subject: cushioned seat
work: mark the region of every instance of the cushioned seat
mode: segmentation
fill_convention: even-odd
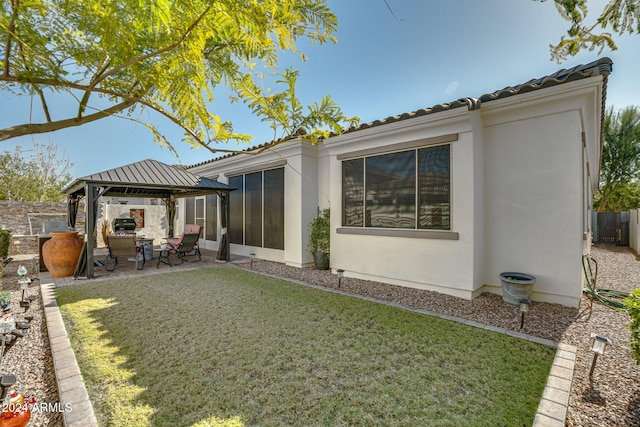
[[[118,258],[135,258],[136,269],[140,270],[144,268],[145,260],[144,251],[143,247],[139,247],[136,245],[135,234],[130,234],[128,235],[115,235],[107,236],[107,242],[109,253],[106,257],[105,262],[105,270],[110,271],[114,271],[118,263]],[[142,264],[140,268],[138,266],[139,260],[142,259]],[[110,264],[113,264],[111,268],[109,268]]]

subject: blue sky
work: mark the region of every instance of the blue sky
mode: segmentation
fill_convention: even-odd
[[[329,5],[338,18],[338,43],[320,46],[299,45],[309,60],[302,64],[295,55],[285,55],[282,66],[290,65],[299,70],[298,95],[307,105],[329,94],[337,101],[347,116],[358,116],[366,122],[467,97],[474,97],[543,76],[606,56],[611,58],[614,64],[607,91],[607,104],[617,107],[640,104],[640,84],[637,77],[640,66],[640,34],[616,38],[619,50],[584,52],[559,64],[550,60],[549,44],[557,43],[569,25],[559,16],[552,0],[541,3],[533,0],[451,0],[445,1],[387,0],[395,15],[391,14],[383,0],[329,0]],[[72,129],[0,142],[0,151],[12,151],[17,144],[28,150],[34,141],[38,143],[55,143],[74,165],[70,171],[75,178],[149,158],[170,164],[179,163],[189,165],[210,159],[214,156],[204,149],[194,149],[181,141],[182,131],[165,120],[157,117],[154,122],[174,143],[181,156],[177,159],[168,149],[157,146],[145,126],[122,119],[110,118]],[[255,119],[243,104],[230,104],[221,96],[212,106],[212,111],[233,122],[235,131],[254,135],[252,145],[271,141],[273,135],[267,124]],[[29,117],[29,100],[17,100],[4,92],[0,97],[0,127],[27,122]],[[594,20],[604,1],[591,1],[591,16]],[[242,149],[250,146],[231,144],[222,148]],[[66,106],[58,103],[60,119]]]

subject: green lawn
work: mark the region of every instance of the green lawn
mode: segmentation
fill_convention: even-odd
[[[101,426],[170,426],[383,425],[510,426],[531,425],[554,357],[553,349],[495,333],[380,304],[313,289],[230,267],[222,267],[79,285],[56,289],[56,296]]]

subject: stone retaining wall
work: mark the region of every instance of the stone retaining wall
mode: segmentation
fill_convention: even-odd
[[[12,236],[9,251],[9,256],[38,253],[38,234],[42,234],[43,230],[43,223],[52,219],[58,219],[66,222],[67,212],[67,206],[66,202],[30,202],[0,201],[0,228],[11,231]],[[84,234],[85,227],[85,221],[84,198],[80,204],[76,225],[76,230]]]

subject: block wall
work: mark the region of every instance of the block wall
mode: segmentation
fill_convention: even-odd
[[[42,232],[42,221],[46,221],[50,219],[60,219],[66,221],[67,211],[67,204],[64,202],[30,202],[0,201],[0,228],[11,231],[12,238],[8,256],[23,254],[38,254],[38,234]],[[76,230],[83,233],[85,229],[85,218],[84,199],[80,204],[78,215],[76,222]],[[29,220],[31,216],[31,227]]]

